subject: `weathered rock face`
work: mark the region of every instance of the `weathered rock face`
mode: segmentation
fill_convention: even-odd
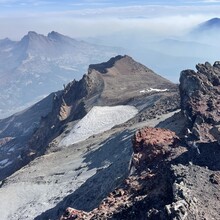
[[[175,134],[174,132],[168,130],[157,128],[143,128],[135,133],[135,134],[132,141],[133,143],[133,150],[134,152],[132,160],[132,164],[135,168],[137,170],[141,171],[146,170],[146,168],[153,164],[158,163],[158,161],[161,161],[165,156],[171,152],[171,148],[176,146],[177,143],[179,139],[178,138]]]
[[[181,72],[180,81],[180,86],[181,104],[181,108],[184,114],[188,121],[189,127],[192,133],[193,138],[199,142],[203,142],[204,143],[208,142],[212,142],[216,140],[211,133],[211,129],[220,122],[220,73],[220,66],[217,61],[213,66],[207,62],[204,64],[199,64],[196,66],[197,72],[190,70],[186,70]]]
[[[219,165],[212,166],[212,161],[206,159],[206,153],[201,147],[201,153],[199,159],[194,158],[193,164],[189,159],[189,153],[186,147],[181,146],[181,143],[175,133],[168,130],[152,128],[145,128],[136,132],[132,139],[134,152],[132,159],[132,165],[134,169],[133,173],[117,188],[106,197],[97,208],[89,212],[85,212],[68,208],[68,215],[61,216],[61,220],[70,219],[84,219],[93,220],[98,219],[102,220],[107,219],[132,219],[136,220],[143,219],[150,219],[165,220],[170,219],[189,220],[212,219],[219,219],[220,215],[219,203],[220,193],[219,188],[220,180]],[[219,157],[219,151],[214,147],[215,156],[209,156],[214,160]],[[71,213],[78,213],[76,218],[71,218]]]
[[[88,213],[87,213],[83,211],[74,209],[70,207],[68,207],[65,211],[65,213],[61,216],[60,220],[69,220],[80,219],[84,219],[88,217]]]
[[[164,206],[172,201],[172,196],[169,195],[172,193],[172,187],[169,180],[171,173],[167,165],[171,158],[175,158],[182,153],[180,147],[177,151],[176,145],[179,140],[178,139],[174,132],[168,130],[156,128],[145,128],[136,132],[132,140],[134,153],[132,159],[132,163],[131,165],[134,170],[132,175],[131,175],[122,183],[120,187],[111,192],[108,197],[103,200],[99,206],[99,207],[87,213],[80,211],[68,208],[66,212],[70,214],[65,217],[65,213],[61,218],[61,220],[72,219],[70,210],[74,210],[74,213],[79,213],[75,219],[154,219],[167,219],[168,215],[164,208]]]

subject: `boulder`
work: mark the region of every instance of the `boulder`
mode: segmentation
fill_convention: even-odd
[[[149,166],[151,166],[159,161],[164,158],[171,152],[172,147],[175,147],[179,140],[175,133],[169,130],[158,128],[153,128],[145,127],[145,128],[138,130],[135,134],[132,140],[133,144],[133,151],[134,151],[132,159],[132,164],[136,169],[137,170],[144,170]]]

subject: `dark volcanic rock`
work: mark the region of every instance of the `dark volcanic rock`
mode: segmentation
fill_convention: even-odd
[[[133,138],[133,153],[131,166],[135,168],[131,175],[117,188],[104,199],[99,206],[90,212],[85,212],[72,209],[68,209],[79,213],[77,219],[84,219],[93,220],[98,219],[102,220],[107,219],[132,219],[136,220],[143,219],[150,219],[165,220],[170,219],[189,220],[212,219],[219,219],[220,215],[219,208],[220,190],[219,192],[220,176],[219,171],[213,171],[206,167],[212,164],[211,159],[204,161],[205,152],[201,152],[201,158],[194,160],[195,165],[189,161],[189,154],[186,148],[182,146],[180,141],[174,132],[165,129],[145,128],[136,132]],[[68,217],[62,216],[60,220],[68,219],[72,219],[70,213]],[[203,166],[198,164],[203,161]],[[216,158],[220,157],[217,154]]]
[[[175,158],[182,153],[182,148],[177,149],[176,146],[178,139],[174,132],[168,130],[156,128],[146,128],[137,131],[133,138],[133,148],[134,152],[131,165],[135,170],[133,174],[128,177],[121,186],[110,193],[108,197],[103,200],[99,207],[87,213],[79,211],[80,215],[77,219],[153,219],[168,219],[168,215],[163,207],[172,201],[172,187],[170,183],[171,173],[168,165],[171,158]],[[60,220],[71,219],[71,217],[67,218],[63,215]],[[83,213],[84,217],[80,217]]]
[[[220,92],[220,68],[217,61],[213,66],[209,63],[201,64],[196,65],[197,71],[189,70],[182,71],[180,79],[181,108],[187,120],[188,120],[189,128],[191,130],[193,138],[199,142],[212,142],[216,140],[211,133],[211,129],[216,125],[219,124],[220,118],[220,100],[219,96]]]
[[[213,66],[208,63],[197,65],[197,72],[190,70],[183,71],[180,78],[181,114],[183,118],[181,123],[183,127],[179,129],[178,137],[173,131],[157,128],[144,128],[137,131],[132,139],[133,147],[133,153],[130,165],[130,174],[123,183],[106,197],[96,209],[86,213],[84,217],[77,219],[155,219],[159,220],[172,219],[186,220],[215,219],[220,219],[220,204],[219,206],[220,194],[219,188],[220,180],[220,162],[219,158],[220,152],[219,144],[216,140],[220,141],[220,130],[219,126],[220,114],[219,110],[220,104],[219,94],[220,90],[220,66],[218,61]],[[178,116],[176,122],[178,125]]]
[[[117,61],[123,58],[123,56],[119,55],[118,56],[111,58],[108,62],[104,62],[99,64],[93,64],[89,65],[89,72],[93,70],[95,70],[99,72],[105,74],[103,73],[107,73],[109,68],[113,67],[116,62]]]

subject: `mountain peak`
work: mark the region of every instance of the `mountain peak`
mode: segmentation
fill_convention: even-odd
[[[52,32],[48,33],[47,37],[51,39],[57,39],[64,36],[64,35],[61,34],[55,31],[50,31]]]
[[[30,36],[39,35],[34,31],[29,31],[28,34]]]
[[[22,39],[21,41],[24,42],[29,42],[31,40],[35,40],[41,37],[42,36],[44,36],[37,33],[34,31],[29,31]]]
[[[106,62],[105,62],[98,64],[93,64],[89,65],[89,72],[90,74],[92,70],[95,70],[101,73],[107,73],[107,69],[113,67],[117,61],[130,56],[125,55],[124,56],[120,55],[116,55],[118,56],[113,57],[109,60]]]
[[[6,44],[14,42],[8,38],[5,38],[0,40],[0,44]]]
[[[35,38],[39,36],[39,34],[34,31],[29,31],[27,35],[29,38]]]
[[[206,23],[210,25],[219,25],[220,23],[220,18],[216,18],[218,17],[214,18],[213,18],[205,22]]]
[[[47,38],[50,40],[55,41],[70,42],[68,43],[72,42],[75,42],[75,39],[73,39],[67,36],[61,34],[55,31],[51,31],[53,32],[48,33]]]
[[[220,18],[216,18],[218,17],[214,18],[213,18],[202,23],[198,25],[197,29],[195,30],[202,32],[200,31],[205,31],[215,29],[220,29]]]

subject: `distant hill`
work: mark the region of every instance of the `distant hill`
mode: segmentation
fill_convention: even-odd
[[[212,31],[214,29],[220,31],[220,18],[213,18],[200,24],[194,29],[194,31],[199,32]]]
[[[62,89],[63,85],[74,79],[80,79],[82,75],[86,72],[89,64],[94,63],[101,62],[121,52],[120,48],[107,47],[76,40],[53,31],[46,36],[31,31],[19,41],[13,41],[7,38],[0,41],[0,114],[0,118],[3,118],[28,106],[39,100],[53,91]]]

